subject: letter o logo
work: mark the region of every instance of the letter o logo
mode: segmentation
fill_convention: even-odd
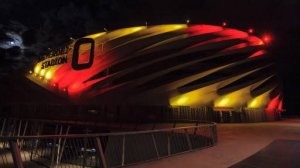
[[[79,70],[86,69],[90,68],[93,64],[94,58],[94,49],[95,43],[93,39],[91,38],[82,38],[78,40],[77,40],[74,46],[72,61],[72,68],[75,70]],[[90,57],[88,62],[86,63],[81,64],[77,61],[79,61],[79,50],[81,45],[84,44],[89,44],[89,42],[91,47],[90,50]]]

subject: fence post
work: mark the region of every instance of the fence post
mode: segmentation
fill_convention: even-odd
[[[60,164],[59,163],[60,154],[61,148],[61,139],[63,138],[59,138],[58,141],[58,145],[56,157],[56,165]],[[59,135],[62,135],[63,126],[61,124],[60,129]]]
[[[193,134],[196,135],[197,129],[197,127],[199,123],[198,119],[195,126],[196,126],[194,129],[194,130]]]
[[[172,155],[171,154],[171,149],[170,138],[170,134],[169,132],[167,138],[167,142],[168,156]]]
[[[54,167],[56,164],[55,159],[56,155],[55,157],[56,151],[56,143],[57,139],[55,138],[53,138],[53,145],[51,149],[51,158],[50,167]],[[55,134],[57,134],[58,130],[58,125],[56,125],[55,130]]]
[[[217,125],[213,125],[214,130],[215,144],[218,142],[217,127]]]
[[[219,114],[220,114],[220,123],[223,123],[224,122],[223,117],[223,112],[221,110]]]
[[[153,133],[151,134],[153,142],[155,149],[157,157],[158,160],[159,158],[159,153],[157,147],[157,146],[154,135]]]
[[[212,141],[212,145],[216,144],[217,142],[217,136],[216,125],[211,125],[213,126],[209,126],[211,127]]]
[[[97,151],[99,151],[100,158],[102,162],[103,168],[108,168],[104,153],[102,152],[104,151],[99,137],[96,137],[96,143]]]
[[[59,159],[57,163],[58,164],[62,163],[61,162],[65,147],[66,142],[66,138],[64,138],[61,150],[59,157]],[[70,126],[68,126],[65,134],[68,134],[70,129]]]
[[[82,167],[85,168],[87,165],[87,142],[88,144],[87,140],[88,141],[87,137],[84,137],[83,141],[84,145],[83,143],[84,147],[83,154]]]
[[[122,161],[121,165],[124,166],[125,160],[125,144],[126,142],[125,135],[123,135],[122,146]]]
[[[17,144],[16,140],[10,140],[9,142],[10,148],[12,155],[14,163],[15,168],[21,168],[25,167],[23,165],[21,156],[19,148]]]
[[[185,134],[187,142],[188,142],[189,150],[192,150],[192,147],[189,135],[187,129],[184,129]]]
[[[27,120],[25,123],[24,129],[22,135],[23,136],[25,136],[27,130],[28,122]],[[19,148],[20,148],[21,151],[23,144],[24,140],[22,139],[20,143],[21,144]]]

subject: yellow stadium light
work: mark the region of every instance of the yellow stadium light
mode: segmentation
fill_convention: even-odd
[[[45,76],[45,77],[47,80],[51,79],[52,75],[52,72],[50,71],[48,71]]]
[[[44,76],[46,71],[44,70],[46,69],[42,69],[40,72],[40,76]]]
[[[177,106],[178,105],[185,105],[189,98],[185,96],[181,97],[176,101]]]
[[[195,107],[204,106],[212,102],[217,96],[217,94],[213,91],[215,90],[214,86],[210,86],[202,88],[196,90],[179,95],[172,97],[171,97],[169,101],[170,105],[175,106],[190,106]]]
[[[175,25],[174,25],[170,27],[169,26],[169,30],[173,30],[182,29],[187,27],[187,25],[183,24],[185,25],[179,24]]]
[[[40,71],[40,66],[38,65],[34,68],[34,71],[37,75]]]
[[[106,32],[99,32],[101,33],[93,34],[85,37],[88,38],[93,38],[93,39],[97,38],[106,34]]]
[[[220,97],[215,100],[214,106],[217,107],[228,107],[235,108],[243,106],[248,102],[251,98],[249,87],[247,87],[242,89],[241,89],[228,94]]]
[[[107,39],[111,40],[121,37],[137,32],[142,30],[148,27],[144,26],[139,26],[137,27],[125,28],[117,30],[110,32],[107,33]]]
[[[249,104],[248,107],[251,108],[257,108],[258,102],[258,100],[257,99],[253,99]]]
[[[225,106],[229,104],[230,100],[230,99],[226,97],[222,99],[218,104],[218,106],[222,106],[221,107]]]
[[[270,91],[268,91],[261,95],[256,97],[249,101],[247,107],[250,108],[263,108],[268,104],[269,100],[269,95]]]

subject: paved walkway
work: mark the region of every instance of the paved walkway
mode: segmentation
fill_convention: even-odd
[[[270,144],[266,147],[262,149],[258,152],[244,160],[230,167],[231,168],[299,168],[300,166],[300,161],[298,157],[300,156],[300,141],[298,140],[275,140]]]
[[[232,124],[218,124],[218,133],[219,141],[217,146],[210,148],[202,150],[184,154],[179,155],[168,158],[163,159],[133,166],[129,168],[223,168],[228,167],[252,155],[269,144],[276,139],[300,140],[300,119],[290,119],[288,120],[280,121],[276,122],[260,123]]]

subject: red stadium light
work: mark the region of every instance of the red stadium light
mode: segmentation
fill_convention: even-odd
[[[254,29],[253,28],[249,28],[248,31],[248,33],[252,34],[254,31]]]
[[[227,22],[225,20],[223,23],[222,21],[222,26],[225,26],[223,27],[227,26]]]
[[[264,34],[266,35],[263,35],[262,39],[265,44],[269,44],[271,42],[271,38],[270,35]]]

